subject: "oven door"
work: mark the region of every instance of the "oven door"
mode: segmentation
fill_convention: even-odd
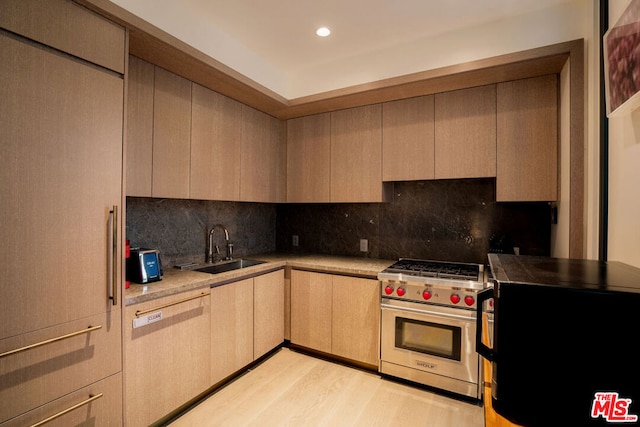
[[[463,394],[477,397],[480,372],[479,357],[475,350],[476,326],[475,311],[382,298],[381,311],[381,372],[446,389]],[[422,375],[417,372],[422,372],[433,375]],[[453,386],[441,385],[440,382]],[[442,379],[434,378],[441,375]]]

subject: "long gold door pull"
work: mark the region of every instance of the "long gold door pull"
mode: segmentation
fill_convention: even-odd
[[[90,397],[84,401],[70,407],[51,416],[35,424],[31,425],[31,427],[36,427],[41,426],[74,410],[102,397],[104,395],[101,393]]]
[[[201,293],[200,295],[180,300],[160,306],[145,310],[139,310],[135,312],[135,316],[138,317],[141,315],[149,313],[160,310],[164,308],[170,307],[181,303],[193,300],[204,297],[208,294],[205,293]]]
[[[88,333],[102,328],[102,324],[97,326],[89,327],[80,331],[75,332],[40,342],[9,351],[0,354],[0,358],[2,358],[11,355],[38,347],[55,342],[59,341],[79,335]]]

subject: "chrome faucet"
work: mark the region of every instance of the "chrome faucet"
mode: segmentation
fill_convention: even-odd
[[[214,233],[216,228],[222,228],[225,236],[226,248],[226,255],[225,260],[231,260],[233,253],[233,244],[230,242],[228,230],[224,225],[220,224],[215,224],[209,231],[208,238],[207,263],[213,263],[216,261],[216,257],[220,254],[220,250],[218,245],[214,245]]]

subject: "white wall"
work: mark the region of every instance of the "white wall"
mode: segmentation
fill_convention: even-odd
[[[624,262],[635,266],[640,267],[640,108],[633,113],[628,112],[618,117],[613,117],[609,121],[609,220],[608,259]],[[609,15],[609,22],[612,27],[627,5],[627,0],[610,0]]]

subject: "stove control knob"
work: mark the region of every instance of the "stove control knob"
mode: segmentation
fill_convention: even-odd
[[[432,293],[428,290],[424,290],[422,294],[424,300],[428,300],[432,297]]]
[[[405,295],[406,291],[405,292],[405,288],[401,287],[396,290],[397,295],[401,297]]]
[[[385,294],[387,295],[391,295],[393,293],[394,289],[391,285],[387,285],[384,289]]]
[[[454,304],[458,304],[460,301],[461,300],[459,295],[457,294],[452,294],[450,297],[450,301]]]
[[[466,305],[468,306],[472,306],[475,302],[475,300],[473,296],[466,296],[464,299]]]

